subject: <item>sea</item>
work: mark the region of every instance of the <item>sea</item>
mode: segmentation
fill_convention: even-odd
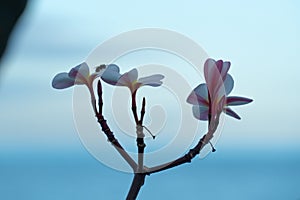
[[[197,157],[191,162],[172,169],[147,176],[145,183],[138,195],[138,199],[145,200],[161,199],[220,200],[300,200],[300,150],[285,150],[273,148],[272,149],[256,150],[247,149],[229,150],[224,148],[213,153],[202,159]],[[114,200],[125,199],[133,177],[131,173],[117,171],[106,166],[94,158],[82,147],[75,150],[46,150],[0,151],[0,200],[103,200],[110,199]]]

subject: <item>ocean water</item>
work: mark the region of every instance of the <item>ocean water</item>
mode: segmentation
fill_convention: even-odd
[[[252,151],[227,151],[223,149],[203,159],[195,158],[191,164],[187,164],[159,173],[146,177],[146,181],[137,199],[147,200],[154,199],[207,199],[218,200],[223,199],[264,200],[268,199],[275,200],[300,200],[300,151],[279,151],[271,150],[250,152]],[[129,174],[116,171],[105,166],[92,157],[89,153],[83,149],[72,151],[44,151],[0,152],[0,199],[7,200],[80,200],[85,199],[89,200],[110,199],[125,199],[128,190],[133,176]]]

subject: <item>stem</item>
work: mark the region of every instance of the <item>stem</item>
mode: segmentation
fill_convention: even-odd
[[[128,193],[126,200],[134,200],[136,199],[139,192],[141,188],[144,184],[146,174],[144,173],[136,173],[134,176],[134,178],[132,182],[132,184]]]
[[[137,113],[136,98],[136,92],[135,90],[132,94],[132,110],[135,122],[137,125],[139,122]]]
[[[145,180],[145,176],[146,174],[144,168],[144,150],[146,146],[144,142],[143,123],[143,121],[145,113],[145,107],[146,103],[145,98],[143,98],[141,112],[140,116],[140,120],[138,120],[136,109],[136,103],[135,96],[136,98],[136,93],[135,91],[132,95],[132,109],[135,119],[136,123],[136,127],[137,139],[136,139],[138,150],[138,168],[136,172],[135,173],[131,186],[126,199],[129,200],[135,200],[141,188],[144,184]]]
[[[115,148],[120,154],[123,158],[130,166],[133,170],[134,171],[136,171],[138,166],[137,165],[136,163],[131,157],[124,149],[115,137],[113,133],[110,129],[102,115],[98,115],[100,116],[97,116],[99,122],[102,128],[102,130],[105,134],[109,142],[113,143],[112,144]]]
[[[98,113],[102,115],[103,106],[102,91],[102,86],[100,81],[99,79],[97,86],[98,101],[98,107],[99,111]]]
[[[180,165],[186,163],[190,163],[195,156],[200,153],[200,152],[205,145],[208,144],[211,139],[212,139],[213,135],[217,128],[219,123],[219,119],[220,113],[214,121],[213,119],[210,125],[209,124],[209,129],[207,133],[200,139],[198,143],[194,148],[190,149],[188,153],[181,157],[173,161],[160,165],[150,168],[148,168],[148,172],[146,173],[149,175],[158,172],[166,170]]]
[[[144,150],[146,146],[146,144],[144,142],[144,136],[145,136],[143,132],[143,122],[145,111],[145,104],[146,106],[145,98],[143,98],[141,111],[140,120],[138,122],[136,129],[137,137],[136,142],[137,140],[138,152],[138,169],[137,173],[142,173],[144,166]]]
[[[160,165],[154,167],[148,168],[144,166],[144,149],[145,147],[143,129],[143,121],[145,113],[145,98],[143,98],[140,120],[138,120],[136,102],[136,90],[132,95],[132,110],[136,124],[137,128],[137,133],[138,159],[138,164],[135,162],[117,140],[107,124],[102,113],[102,109],[103,105],[101,83],[99,79],[97,91],[99,99],[98,100],[98,106],[99,112],[97,109],[96,101],[93,90],[90,90],[91,94],[92,103],[93,109],[100,125],[101,125],[103,131],[109,140],[124,159],[131,167],[135,173],[132,183],[127,196],[126,200],[132,200],[136,199],[139,192],[141,188],[144,184],[146,175],[149,175],[154,173],[163,171],[186,163],[190,163],[195,156],[200,153],[200,152],[205,145],[208,144],[213,137],[213,135],[217,128],[219,123],[219,113],[215,118],[210,116],[209,115],[208,131],[199,141],[197,145],[194,148],[190,149],[188,153],[181,157],[173,161]]]
[[[143,97],[142,104],[141,114],[139,123],[142,125],[145,113],[145,108],[146,102],[145,97]]]
[[[97,87],[98,97],[99,112],[97,111],[96,100],[94,94],[95,93],[91,90],[90,89],[92,102],[93,109],[100,125],[101,125],[102,129],[102,130],[106,136],[109,142],[113,143],[112,144],[115,148],[120,154],[123,158],[130,166],[133,170],[134,171],[136,171],[137,167],[137,165],[136,163],[124,149],[122,146],[115,137],[113,133],[110,129],[102,113],[103,100],[102,99],[102,88],[100,80],[99,79]]]
[[[144,150],[146,146],[146,144],[144,142],[144,137],[143,128],[139,123],[136,128],[137,128],[137,139],[136,139],[138,150],[138,166],[137,173],[141,173],[143,172],[144,164]]]

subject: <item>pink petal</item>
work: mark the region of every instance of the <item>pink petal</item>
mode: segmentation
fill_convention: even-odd
[[[223,80],[225,80],[227,74],[229,70],[230,66],[231,63],[227,61],[228,62],[223,62],[222,60],[222,66],[219,68],[218,66],[219,70],[219,71],[221,75]]]
[[[242,105],[247,104],[253,101],[253,100],[248,98],[235,96],[229,96],[231,97],[227,97],[227,106],[231,106]]]
[[[218,60],[215,62],[217,67],[220,73],[222,71],[223,65],[223,60]]]
[[[216,94],[219,89],[220,85],[223,81],[219,70],[216,64],[216,61],[212,59],[207,59],[204,65],[204,74],[207,85],[211,98],[214,98]]]
[[[222,79],[225,80],[226,76],[227,72],[228,73],[230,66],[231,63],[227,61],[225,62],[222,61],[224,60],[218,60],[217,62],[216,60],[216,65],[218,69],[220,74],[221,74]]]
[[[194,105],[192,109],[193,111],[193,116],[197,119],[201,120],[206,121],[208,120],[208,116],[209,108],[205,106],[206,107],[200,106],[198,106]]]
[[[220,83],[220,85],[217,93],[215,97],[218,102],[223,96],[227,96],[232,90],[234,86],[234,82],[232,76],[229,74],[227,74],[225,81]]]
[[[227,108],[224,109],[224,112],[228,115],[239,120],[241,119],[241,117],[231,109],[227,107]]]

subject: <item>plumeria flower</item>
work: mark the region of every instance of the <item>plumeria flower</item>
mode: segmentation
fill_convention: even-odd
[[[137,69],[133,69],[123,74],[120,74],[120,70],[118,66],[114,64],[109,64],[106,69],[101,76],[102,80],[109,84],[114,85],[121,86],[125,86],[129,88],[132,94],[136,92],[139,87],[149,85],[147,86],[157,87],[162,85],[162,81],[161,81],[164,77],[163,75],[157,74],[145,77],[139,78],[138,80],[138,74]]]
[[[73,68],[67,73],[65,72],[57,74],[53,79],[52,83],[52,87],[58,89],[64,89],[70,87],[74,85],[85,85],[90,89],[88,90],[92,91],[92,88],[93,82],[96,78],[101,76],[103,67],[102,65],[97,68],[95,73],[90,74],[89,68],[87,64],[85,62],[81,64],[80,64]]]
[[[232,91],[234,84],[233,78],[228,73],[230,66],[230,62],[224,62],[221,60],[216,61],[212,59],[208,59],[205,63],[204,68],[204,72],[206,84],[201,84],[194,89],[187,99],[187,102],[193,105],[193,113],[194,117],[200,120],[208,120],[223,111],[230,116],[237,119],[241,119],[239,115],[234,112],[229,106],[234,106],[248,104],[254,100],[248,98],[235,96],[228,96],[231,91]]]

